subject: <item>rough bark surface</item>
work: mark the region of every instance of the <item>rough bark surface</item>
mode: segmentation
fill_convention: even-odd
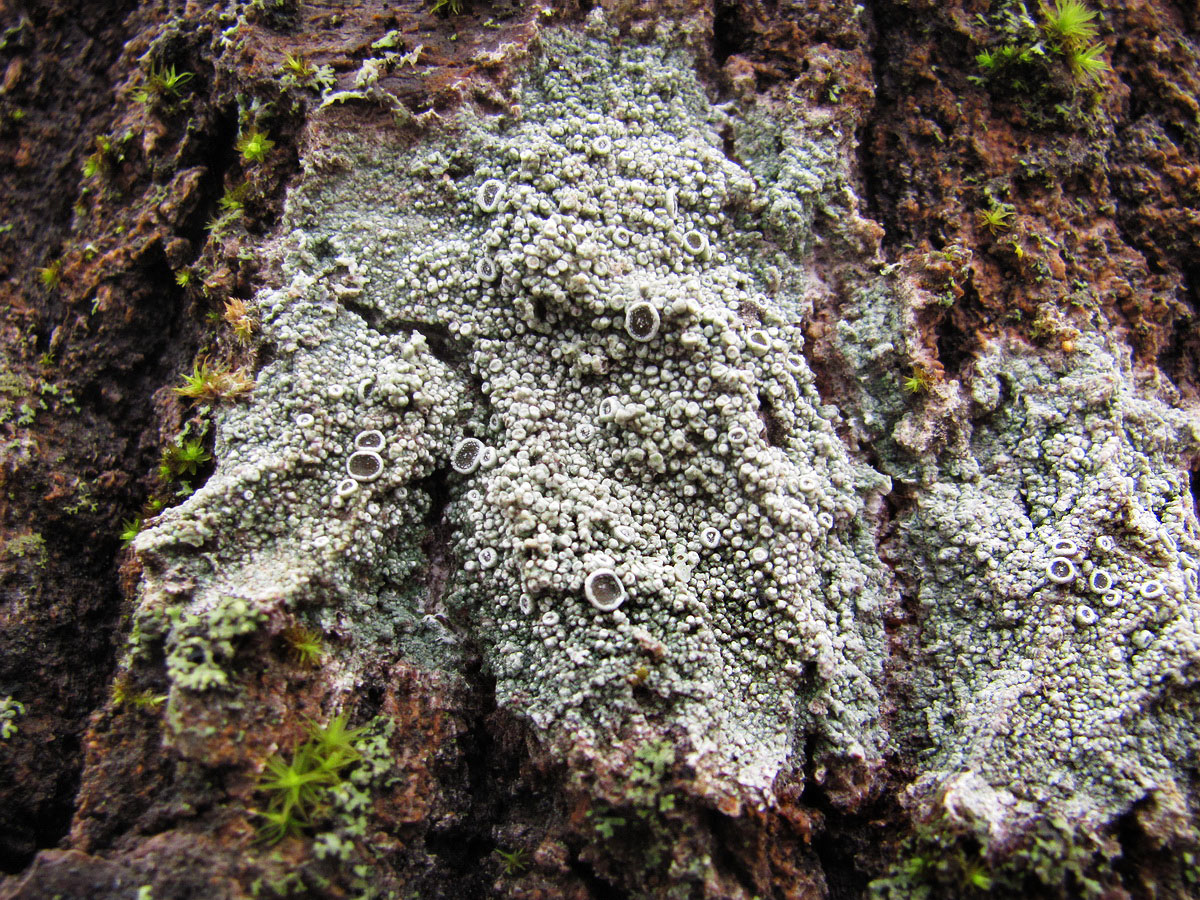
[[[1195,475],[1200,464],[1200,12],[1184,1],[1101,0],[1086,42],[1054,36],[1049,7],[1009,0],[690,0],[529,4],[252,0],[0,1],[0,898],[475,897],[571,898],[1188,897],[1200,895],[1200,709]],[[472,594],[501,590],[475,562],[470,502],[452,470],[450,437],[412,468],[400,548],[414,567],[392,601],[412,614],[397,643],[373,639],[385,626],[333,601],[340,574],[302,582],[296,603],[250,598],[248,609],[160,604],[196,560],[178,545],[208,490],[237,485],[237,429],[271,414],[267,382],[289,354],[276,324],[300,254],[321,261],[320,234],[292,247],[308,209],[360,215],[343,197],[355,171],[444,154],[423,173],[387,172],[377,183],[414,203],[477,171],[467,148],[516,143],[531,85],[584,35],[620,66],[646,47],[693,78],[726,162],[794,205],[726,208],[748,283],[797,300],[793,323],[748,302],[728,324],[744,343],[794,340],[800,397],[847,473],[854,533],[869,548],[856,613],[834,571],[811,593],[829,609],[830,652],[798,648],[788,670],[767,629],[741,637],[781,664],[747,663],[746,707],[763,681],[803,698],[780,732],[787,747],[764,786],[699,739],[669,706],[671,640],[633,629],[642,656],[619,686],[635,713],[572,720],[518,675],[508,631]],[[392,335],[414,333],[433,373],[486,394],[457,320],[377,309],[345,291],[343,308]],[[789,426],[769,393],[757,394],[762,444],[783,453]],[[580,317],[529,301],[530,332]],[[208,369],[233,382],[180,393],[181,377]],[[813,183],[787,183],[794,148],[807,152]],[[1105,66],[1089,76],[1070,53],[1098,43]],[[220,533],[206,545],[225,564],[245,541]],[[846,667],[871,683],[851,699],[838,680]],[[454,439],[476,426],[476,413],[453,411]],[[280,778],[310,774],[291,804]],[[264,379],[243,398],[236,378]],[[549,580],[538,598],[571,593]]]

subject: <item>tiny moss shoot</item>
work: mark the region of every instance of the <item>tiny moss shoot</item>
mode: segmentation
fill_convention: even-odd
[[[243,368],[232,369],[200,360],[194,366],[192,373],[183,375],[183,383],[173,389],[175,393],[184,398],[207,402],[239,396],[249,392],[254,384]]]
[[[239,139],[235,146],[241,156],[243,161],[247,163],[258,163],[265,160],[269,151],[275,147],[275,142],[256,129]]]

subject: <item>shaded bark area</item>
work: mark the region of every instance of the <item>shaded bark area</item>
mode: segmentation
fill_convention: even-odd
[[[0,400],[0,488],[0,692],[25,704],[14,735],[0,747],[0,897],[134,897],[148,883],[157,897],[237,897],[275,882],[300,896],[346,896],[355,878],[294,840],[259,853],[254,830],[263,760],[297,743],[332,698],[327,685],[290,663],[282,621],[243,645],[245,706],[215,714],[198,702],[183,714],[213,721],[213,735],[192,745],[167,744],[154,678],[120,686],[146,704],[114,703],[110,686],[139,572],[120,548],[121,523],[180,488],[157,477],[162,450],[199,420],[170,389],[200,356],[256,363],[221,320],[259,285],[257,259],[239,250],[277,224],[304,120],[318,99],[313,75],[324,65],[345,89],[378,40],[416,61],[387,68],[377,85],[426,122],[466,101],[502,111],[516,59],[501,48],[528,46],[540,26],[581,21],[589,5],[467,4],[461,14],[434,13],[426,3],[265,2],[242,10],[241,42],[229,49],[218,39],[238,10],[192,2],[0,2]],[[942,303],[923,312],[920,339],[937,378],[951,378],[970,363],[982,337],[1010,330],[1063,353],[1098,309],[1189,395],[1199,386],[1200,234],[1200,18],[1182,3],[1107,0],[1102,31],[1112,68],[1095,87],[1052,72],[1028,73],[1032,89],[980,71],[976,54],[1005,40],[987,2],[872,0],[861,15],[833,0],[612,4],[630,40],[650,35],[660,17],[687,18],[714,98],[793,95],[836,110],[861,137],[858,193],[886,232],[886,252]],[[679,809],[651,820],[625,797],[622,766],[584,779],[495,703],[488,674],[477,664],[466,683],[395,657],[378,660],[353,722],[384,715],[396,724],[388,743],[398,774],[375,801],[375,887],[399,896],[612,898],[661,894],[690,859],[711,856],[722,876],[695,888],[702,897],[863,897],[913,827],[897,801],[918,752],[903,682],[916,611],[890,610],[892,719],[898,747],[884,772],[841,772],[821,785],[813,772],[779,788],[779,810],[717,812],[704,806],[683,765],[670,768],[660,789],[679,794]],[[1131,822],[1118,838],[1126,853],[1113,896],[1150,897],[1162,847]],[[827,401],[850,389],[822,342],[839,317],[836,302],[808,327]],[[184,91],[141,102],[134,92],[169,66],[192,75]],[[347,122],[394,122],[394,110],[366,102],[347,105]],[[275,142],[262,161],[247,159],[237,140],[253,128]],[[425,549],[432,561],[446,556],[445,524],[435,508]],[[607,841],[594,823],[604,817],[636,823]],[[1012,209],[1002,225],[988,225],[982,214],[1001,204]]]
[[[121,316],[87,323],[85,298],[72,291],[74,273],[54,267],[76,240],[72,226],[81,162],[94,135],[109,127],[120,69],[115,63],[130,30],[126,22],[136,3],[112,3],[107,16],[85,3],[6,4],[2,12],[0,116],[0,186],[4,206],[0,242],[0,322],[4,347],[2,375],[7,409],[0,518],[4,541],[0,582],[0,694],[29,697],[17,735],[0,747],[0,764],[7,785],[0,807],[0,868],[10,872],[24,868],[38,848],[54,846],[67,831],[74,808],[87,717],[104,698],[113,663],[122,596],[117,583],[115,520],[136,501],[138,473],[147,466],[139,445],[141,428],[150,421],[151,396],[167,373],[143,367],[140,379],[127,377],[135,360],[164,352],[176,314],[139,270],[154,263],[143,254],[124,271],[107,273],[125,296]]]
[[[1046,64],[1017,71],[981,67],[977,54],[1020,41],[999,16],[1006,4],[883,2],[870,4],[876,37],[873,49],[876,102],[864,135],[863,161],[873,216],[884,225],[892,254],[921,264],[928,289],[945,297],[947,310],[928,335],[946,372],[953,375],[968,360],[975,337],[1013,328],[1048,346],[1069,341],[1096,305],[1127,329],[1128,338],[1144,361],[1158,361],[1177,384],[1195,385],[1195,355],[1181,351],[1195,331],[1190,301],[1197,213],[1196,44],[1193,24],[1174,4],[1104,3],[1099,35],[1111,49],[1111,69],[1096,83],[1078,80],[1052,51]],[[1012,211],[1001,223],[990,224],[983,214],[1002,205]]]

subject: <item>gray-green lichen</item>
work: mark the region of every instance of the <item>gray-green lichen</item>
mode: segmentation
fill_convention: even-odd
[[[915,509],[902,523],[904,553],[921,575],[917,597],[924,630],[918,694],[926,719],[930,755],[916,792],[945,789],[943,801],[996,837],[1052,808],[1068,811],[1075,825],[1095,829],[1147,799],[1165,814],[1186,813],[1187,769],[1197,759],[1195,672],[1200,656],[1197,580],[1200,544],[1186,464],[1200,449],[1197,417],[1163,403],[1162,392],[1137,390],[1127,358],[1094,335],[1082,337],[1076,353],[1057,367],[1019,345],[994,344],[975,362],[964,398],[974,423],[961,451],[949,451],[916,495]]]
[[[917,600],[913,686],[924,750],[912,791],[995,838],[1054,807],[1080,827],[1101,828],[1146,797],[1185,811],[1183,772],[1196,765],[1196,524],[1185,468],[1197,452],[1196,419],[1162,388],[1139,388],[1117,345],[1088,336],[1058,369],[1018,342],[996,342],[963,377],[916,405],[898,389],[915,338],[914,289],[900,278],[871,274],[877,230],[857,217],[846,140],[835,121],[799,110],[757,112],[711,105],[684,54],[657,46],[620,46],[594,15],[585,34],[549,33],[526,73],[517,111],[494,118],[465,112],[414,146],[390,132],[344,133],[318,119],[303,154],[305,170],[270,253],[275,281],[254,300],[267,357],[250,400],[218,414],[217,473],[183,505],[165,513],[134,542],[146,570],[134,647],[163,640],[173,692],[223,687],[239,638],[286,614],[307,616],[339,640],[328,667],[352,691],[370,656],[394,647],[419,664],[455,668],[464,643],[482,649],[500,701],[551,737],[602,753],[612,740],[673,733],[713,795],[745,794],[768,804],[776,775],[801,763],[806,740],[826,753],[875,762],[892,746],[884,728],[884,609],[899,606],[875,544],[892,475],[913,495],[891,544]],[[802,337],[816,298],[832,294],[814,248],[858,261],[834,342],[863,395],[841,412],[820,401]],[[872,443],[884,476],[847,449]]]
[[[814,389],[801,334],[808,276],[790,248],[806,245],[815,213],[805,186],[839,180],[839,155],[792,133],[793,146],[758,165],[774,179],[765,182],[725,156],[716,128],[724,118],[706,99],[685,56],[656,47],[614,48],[605,37],[550,37],[527,76],[519,119],[463,117],[413,151],[385,138],[314,133],[305,180],[290,200],[286,234],[278,244],[279,284],[256,299],[263,340],[274,349],[249,401],[220,414],[216,474],[184,505],[165,514],[135,542],[148,571],[139,617],[140,638],[163,637],[174,690],[220,686],[231,639],[279,609],[307,610],[363,653],[382,642],[400,642],[414,655],[461,640],[464,623],[496,674],[498,699],[550,733],[601,748],[615,736],[667,726],[686,736],[701,772],[763,795],[808,735],[823,738],[827,750],[875,760],[883,748],[878,716],[883,637],[879,611],[888,580],[876,552],[865,500],[887,489],[887,480],[850,459]],[[449,475],[454,538],[445,596],[416,591],[430,480]],[[214,645],[198,645],[196,635],[211,625]]]
[[[1189,474],[1200,449],[1200,417],[1158,373],[1133,371],[1127,350],[1109,335],[1084,333],[1070,355],[1040,352],[1016,339],[991,341],[955,382],[936,385],[920,404],[903,397],[898,378],[916,341],[914,310],[931,301],[912,288],[884,290],[882,280],[857,290],[838,329],[838,348],[864,394],[853,425],[881,453],[883,469],[903,484],[913,503],[900,517],[893,551],[911,585],[920,633],[914,651],[912,713],[921,723],[907,740],[921,747],[919,776],[908,793],[923,818],[938,814],[986,847],[1009,847],[1056,815],[1077,831],[1096,836],[1133,808],[1149,809],[1167,832],[1196,817],[1189,803],[1198,743],[1196,673],[1200,658],[1197,521]]]

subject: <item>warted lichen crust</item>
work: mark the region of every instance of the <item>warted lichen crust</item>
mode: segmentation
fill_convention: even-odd
[[[184,504],[166,512],[133,543],[146,566],[145,586],[135,623],[135,642],[164,635],[170,675],[177,686],[196,690],[225,683],[219,660],[231,656],[232,644],[217,652],[202,645],[248,633],[273,611],[321,609],[322,623],[333,632],[356,631],[358,637],[394,640],[419,632],[420,612],[400,594],[413,592],[412,576],[425,562],[418,549],[430,496],[412,484],[433,472],[445,445],[453,439],[452,423],[465,412],[468,387],[432,353],[421,334],[384,335],[364,327],[361,319],[342,305],[359,276],[347,259],[323,260],[299,250],[283,264],[292,279],[286,290],[265,292],[257,298],[266,338],[277,342],[280,357],[260,371],[253,399],[220,412],[216,449],[219,471]],[[387,436],[380,451],[358,449],[356,439],[373,431]],[[354,459],[367,453],[378,457],[380,467],[355,472]],[[221,629],[203,629],[202,622],[223,622]]]
[[[552,734],[595,746],[646,727],[685,734],[701,771],[764,796],[810,734],[831,751],[874,760],[883,744],[878,715],[883,636],[878,612],[888,584],[864,511],[865,498],[887,490],[887,480],[849,458],[816,394],[801,335],[803,264],[791,255],[803,233],[774,244],[752,225],[768,209],[780,229],[809,227],[795,185],[839,181],[841,173],[797,170],[804,160],[836,156],[804,150],[760,163],[776,180],[763,184],[723,154],[712,109],[685,55],[658,47],[617,47],[594,19],[591,36],[548,34],[526,80],[519,119],[459,117],[445,141],[429,137],[417,150],[316,127],[279,247],[280,286],[256,298],[263,340],[275,350],[247,403],[220,413],[216,472],[205,487],[142,534],[134,544],[148,571],[138,620],[166,639],[169,659],[185,641],[180,617],[192,619],[236,596],[261,612],[305,606],[353,640],[350,656],[406,631],[394,623],[445,622],[437,596],[418,598],[415,554],[429,500],[421,479],[452,471],[452,455],[473,437],[484,446],[451,480],[456,562],[444,608],[470,627],[497,677],[497,698]],[[621,585],[603,583],[604,603],[589,603],[584,582],[607,570]],[[348,459],[378,453],[381,471],[362,478]],[[384,447],[356,450],[356,434],[382,432]],[[433,638],[456,640],[443,623]],[[176,677],[175,690],[199,686]]]
[[[850,416],[879,454],[881,468],[906,486],[914,506],[901,517],[893,558],[902,560],[918,603],[912,715],[921,719],[906,740],[919,751],[919,777],[910,793],[922,821],[945,820],[1001,853],[1033,835],[1049,818],[1061,817],[1070,832],[1102,834],[1131,809],[1155,810],[1165,834],[1197,816],[1187,797],[1195,795],[1198,642],[1197,523],[1188,474],[1200,449],[1200,412],[1154,371],[1136,371],[1117,336],[1084,332],[1069,355],[1039,350],[1018,339],[992,340],[957,380],[936,385],[921,402],[905,394],[899,377],[918,340],[917,314],[932,301],[911,285],[882,278],[861,284],[843,310],[836,347],[863,393]]]
[[[136,641],[163,638],[175,691],[222,687],[238,640],[278,610],[306,611],[344,641],[332,660],[352,686],[366,655],[392,645],[422,664],[452,667],[463,628],[484,651],[501,701],[550,734],[595,747],[638,731],[685,735],[701,780],[733,782],[768,799],[771,781],[813,734],[825,750],[874,759],[886,744],[879,718],[887,573],[875,553],[869,498],[888,482],[849,457],[815,391],[800,332],[819,273],[805,259],[831,209],[853,208],[844,161],[826,136],[764,118],[732,122],[740,164],[727,159],[713,126],[733,113],[709,105],[684,55],[657,47],[618,47],[596,26],[589,37],[549,34],[526,79],[519,117],[459,117],[415,150],[382,134],[344,135],[316,123],[277,246],[277,286],[255,300],[272,353],[250,400],[220,413],[216,475],[183,506],[165,514],[134,542],[147,567]],[[1185,822],[1196,758],[1197,571],[1200,554],[1186,468],[1199,449],[1195,416],[1162,388],[1138,387],[1123,350],[1087,334],[1058,369],[1017,341],[995,342],[961,382],[936,386],[937,416],[900,389],[901,357],[917,331],[897,279],[869,277],[837,328],[839,346],[865,394],[849,416],[874,438],[883,469],[914,486],[915,508],[901,516],[898,552],[919,575],[919,662],[913,676],[925,747],[914,792],[995,847],[1048,810],[1064,814],[1073,827],[1100,831],[1146,799]],[[428,481],[448,479],[454,538],[446,591],[426,590]]]
[[[921,339],[920,319],[937,300],[891,272],[850,288],[834,344],[861,395],[847,409],[851,429],[874,446],[881,467],[913,498],[891,550],[917,599],[913,701],[896,733],[918,753],[918,779],[910,793],[920,821],[946,821],[1002,854],[1055,818],[1088,847],[1133,808],[1164,835],[1195,819],[1197,706],[1197,523],[1189,473],[1200,450],[1200,411],[1154,369],[1134,369],[1120,335],[1100,320],[1075,340],[1072,353],[1041,350],[1015,338],[990,340],[957,379],[936,384],[919,400],[904,391],[899,373],[909,371]],[[1200,838],[1193,825],[1182,827],[1189,843]]]
[[[1019,342],[994,343],[974,364],[965,398],[976,421],[961,445],[928,470],[913,512],[902,521],[903,546],[922,575],[918,594],[923,641],[917,685],[919,706],[925,709],[928,750],[914,796],[936,799],[985,843],[1003,845],[1040,817],[1062,813],[1073,828],[1099,833],[1137,804],[1149,800],[1164,820],[1194,821],[1188,774],[1198,758],[1196,673],[1200,655],[1200,596],[1197,592],[1200,543],[1187,466],[1200,448],[1200,417],[1168,403],[1170,388],[1138,389],[1126,354],[1099,336],[1084,335],[1063,365],[1053,366]]]

